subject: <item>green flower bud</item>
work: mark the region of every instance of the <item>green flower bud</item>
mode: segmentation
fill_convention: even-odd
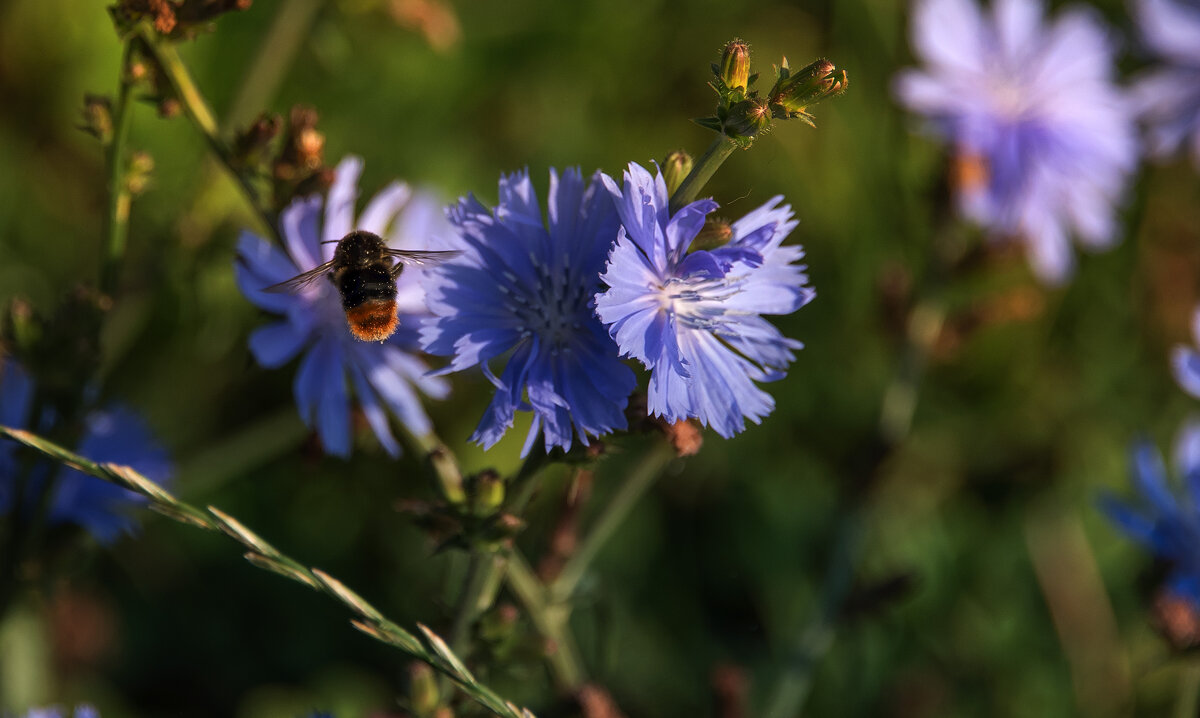
[[[691,171],[693,166],[693,159],[688,153],[682,150],[677,150],[667,154],[662,163],[662,173],[667,186],[668,194],[673,194]]]
[[[731,106],[723,123],[723,132],[730,138],[746,144],[770,126],[772,118],[772,113],[767,103],[755,98],[740,101]]]
[[[705,250],[710,250],[727,244],[733,235],[731,226],[728,221],[718,218],[708,217],[703,227],[691,244],[690,251]]]
[[[479,516],[486,516],[492,514],[503,504],[505,497],[505,486],[503,480],[495,471],[486,470],[474,477],[471,483],[471,506],[473,513]]]
[[[793,73],[784,57],[781,67],[777,71],[777,79],[770,93],[770,104],[774,116],[781,119],[799,118],[811,124],[811,118],[806,111],[807,107],[828,98],[843,93],[848,85],[848,79],[844,70],[838,71],[833,64],[825,59],[820,59]]]
[[[728,89],[740,89],[744,91],[749,87],[750,68],[750,55],[748,45],[740,39],[734,39],[725,46],[721,57],[719,77]]]

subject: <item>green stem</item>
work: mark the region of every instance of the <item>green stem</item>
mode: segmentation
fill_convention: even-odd
[[[232,131],[252,121],[259,107],[264,104],[265,99],[273,97],[309,33],[317,14],[327,0],[290,0],[277,9],[271,25],[258,50],[256,57],[250,65],[225,117],[223,125],[226,131]]]
[[[113,135],[106,151],[106,162],[108,173],[107,239],[100,282],[100,291],[110,297],[115,290],[120,262],[124,254],[127,243],[132,198],[126,178],[127,163],[125,159],[125,149],[130,127],[131,107],[129,100],[131,85],[129,74],[133,53],[133,42],[126,42],[119,69],[118,92],[114,107],[114,122]]]
[[[1200,705],[1200,663],[1193,660],[1180,667],[1178,692],[1173,713],[1174,718],[1196,718]]]
[[[565,602],[571,597],[593,559],[623,521],[637,501],[648,489],[661,473],[663,469],[675,456],[674,450],[666,442],[657,445],[648,452],[637,467],[630,473],[597,519],[591,530],[581,542],[577,550],[566,563],[557,578],[553,581],[548,590],[551,602]]]
[[[719,135],[713,142],[703,156],[695,162],[691,171],[670,198],[670,213],[673,214],[694,200],[716,171],[738,146],[734,142],[724,135]]]
[[[275,221],[264,205],[258,191],[247,176],[238,169],[231,150],[221,138],[216,119],[182,61],[174,46],[156,36],[153,31],[143,27],[138,31],[141,38],[153,54],[157,63],[169,81],[190,120],[205,138],[213,155],[218,158],[238,185],[246,199],[260,219],[264,229],[278,240],[279,236]]]
[[[833,644],[841,607],[851,587],[865,524],[861,509],[842,522],[833,550],[818,612],[812,621],[807,625],[786,661],[785,667],[768,700],[764,718],[793,718],[799,714],[811,690],[816,669]]]
[[[561,603],[552,603],[548,600],[547,591],[521,555],[514,551],[510,554],[507,564],[506,579],[517,598],[521,601],[538,631],[551,644],[547,656],[556,684],[564,693],[573,693],[585,682],[585,674],[574,637],[569,629],[570,605]]]
[[[436,434],[432,431],[424,435],[417,435],[407,431],[410,442],[421,454],[433,472],[437,489],[445,501],[455,505],[465,504],[466,498],[462,475],[455,456]]]
[[[491,607],[504,574],[507,555],[484,545],[472,544],[467,572],[457,603],[450,634],[450,648],[457,653],[463,652],[469,647],[471,631],[479,617]],[[511,492],[501,512],[519,516],[525,509],[537,486],[537,478],[546,459],[545,452],[537,451],[528,456],[509,485],[516,489]],[[431,434],[420,441],[440,446],[440,442]],[[458,492],[462,496],[462,479],[458,474]],[[445,698],[449,697],[444,690],[440,692]]]

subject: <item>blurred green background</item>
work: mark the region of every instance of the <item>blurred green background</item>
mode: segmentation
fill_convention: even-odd
[[[574,619],[587,667],[628,716],[735,716],[719,697],[744,686],[754,716],[816,613],[839,535],[861,541],[851,612],[837,621],[832,646],[817,670],[806,716],[990,716],[1159,715],[1172,706],[1186,668],[1152,631],[1147,616],[1149,559],[1107,525],[1094,506],[1102,488],[1128,493],[1127,447],[1140,434],[1165,447],[1195,404],[1172,383],[1166,362],[1171,345],[1186,341],[1200,268],[1200,179],[1185,162],[1144,169],[1130,198],[1125,241],[1106,254],[1085,257],[1066,289],[1046,291],[1030,276],[1018,251],[982,252],[941,287],[950,312],[932,352],[910,435],[879,463],[872,451],[882,398],[902,359],[903,316],[923,296],[946,157],[893,102],[888,86],[897,69],[910,64],[904,4],[885,0],[825,2],[312,0],[258,1],[179,50],[226,129],[302,102],[318,109],[330,166],[347,153],[364,157],[363,197],[396,178],[495,203],[498,173],[527,167],[543,194],[549,166],[616,172],[678,148],[703,153],[710,134],[688,121],[712,111],[708,66],[730,37],[746,38],[764,78],[785,53],[796,65],[826,55],[851,74],[850,93],[816,108],[817,130],[789,122],[729,160],[708,188],[731,220],[782,192],[802,219],[791,240],[806,246],[817,301],[778,324],[807,345],[786,379],[769,387],[779,404],[769,420],[728,442],[710,434],[699,458],[678,463],[637,507],[596,563]],[[433,555],[433,544],[394,508],[395,500],[432,495],[415,462],[389,460],[366,433],[351,461],[324,458],[297,418],[290,389],[295,363],[275,372],[259,369],[246,349],[246,335],[266,319],[237,293],[232,272],[236,234],[256,221],[186,118],[166,120],[139,104],[129,144],[155,158],[153,188],[135,202],[121,290],[103,336],[104,393],[143,410],[178,462],[177,492],[194,503],[219,505],[293,556],[345,580],[399,623],[446,629],[465,561],[456,551]],[[0,628],[0,709],[88,699],[106,716],[293,716],[318,707],[349,716],[396,714],[408,680],[404,657],[350,630],[343,611],[323,597],[249,567],[229,541],[147,515],[142,534],[107,551],[82,540],[54,558],[53,578],[30,590]],[[47,313],[78,283],[95,284],[104,231],[105,175],[100,144],[76,128],[84,92],[113,93],[121,50],[102,2],[7,0],[0,13],[0,301],[20,297]],[[544,715],[562,715],[540,662],[529,657],[483,676],[499,693]],[[441,435],[453,444],[467,439],[491,389],[476,373],[456,377],[454,398],[430,407]],[[543,555],[568,476],[551,473],[519,544],[532,557]],[[524,433],[520,426],[487,455],[473,447],[461,456],[468,469],[514,468]],[[639,450],[632,442],[599,466],[589,510],[600,506]],[[1129,23],[1121,2],[1100,8],[1127,35]]]

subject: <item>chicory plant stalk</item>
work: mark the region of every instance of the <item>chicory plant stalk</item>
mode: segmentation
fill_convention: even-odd
[[[406,630],[384,617],[381,612],[337,579],[316,568],[309,568],[281,552],[233,517],[213,507],[201,509],[178,499],[164,488],[127,466],[93,462],[31,432],[0,426],[0,437],[11,439],[69,467],[137,493],[149,501],[150,508],[175,521],[211,531],[224,533],[247,549],[245,557],[251,564],[322,592],[340,602],[356,616],[351,622],[355,628],[380,641],[393,646],[441,673],[473,699],[497,715],[506,718],[534,718],[531,712],[503,699],[477,680],[442,639],[423,625],[418,624],[420,636]]]
[[[169,41],[161,38],[143,23],[136,29],[135,36],[141,39],[163,72],[192,123],[205,138],[212,153],[226,168],[259,218],[264,229],[281,244],[277,223],[263,202],[261,196],[248,177],[237,168],[232,150],[222,138],[215,117],[174,47]]]
[[[118,78],[118,91],[112,113],[112,136],[106,148],[106,162],[108,173],[109,193],[107,211],[107,233],[103,267],[100,279],[100,292],[111,297],[116,287],[119,265],[126,248],[129,229],[132,195],[126,176],[125,147],[129,133],[131,111],[130,92],[133,79],[130,74],[134,50],[132,41],[125,43]]]

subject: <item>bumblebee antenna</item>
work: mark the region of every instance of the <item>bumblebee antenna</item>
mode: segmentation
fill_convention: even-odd
[[[337,243],[341,241],[342,240],[327,240],[319,242],[321,244]]]

